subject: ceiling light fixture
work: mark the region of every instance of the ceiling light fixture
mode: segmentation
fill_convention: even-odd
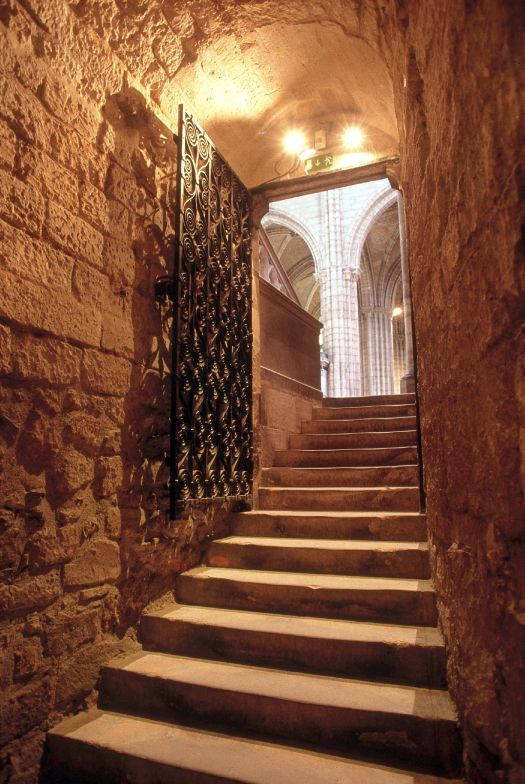
[[[345,128],[343,135],[343,143],[347,149],[354,149],[362,145],[364,138],[363,131],[359,127],[355,126]]]
[[[301,131],[293,130],[288,132],[284,138],[284,149],[289,153],[299,156],[301,152],[305,150],[306,146],[306,142],[304,134]]]

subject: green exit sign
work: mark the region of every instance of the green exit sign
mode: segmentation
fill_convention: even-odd
[[[310,158],[305,161],[305,169],[307,173],[314,173],[319,171],[323,171],[333,168],[334,158],[332,154],[322,154],[317,156]]]

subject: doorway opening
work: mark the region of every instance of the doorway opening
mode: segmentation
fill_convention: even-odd
[[[323,394],[328,397],[352,397],[396,394],[414,391],[414,369],[410,293],[403,226],[403,208],[400,195],[385,178],[271,202],[262,223],[262,234],[266,235],[265,250],[261,255],[260,276],[289,296],[293,296],[307,312],[322,323],[320,346],[319,372]]]

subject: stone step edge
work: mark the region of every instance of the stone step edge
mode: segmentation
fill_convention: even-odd
[[[123,673],[146,678],[160,678],[164,681],[183,684],[201,689],[251,697],[263,697],[273,700],[308,705],[317,705],[362,713],[377,712],[387,716],[404,716],[417,718],[427,722],[441,722],[457,724],[457,716],[447,689],[439,689],[403,684],[375,681],[362,678],[312,673],[259,665],[252,665],[170,653],[144,651],[111,661],[102,666],[102,693],[105,672]],[[333,685],[334,680],[349,687],[345,703],[330,697],[326,690],[317,688],[319,684]],[[294,696],[284,695],[278,685],[278,680],[291,680],[292,677],[303,683],[304,692],[294,690]],[[179,669],[171,673],[166,670],[151,672],[146,664],[140,664],[145,659],[169,662],[173,668],[179,661]],[[390,689],[399,692],[399,697],[392,697],[390,704],[373,701],[368,704],[367,690],[378,697]],[[428,696],[430,704],[427,711],[418,706],[417,694]],[[211,676],[215,667],[216,676],[222,671],[224,675],[223,680],[211,677],[208,671],[209,684],[202,676],[203,670],[211,670]],[[409,710],[401,697],[402,692],[415,694]],[[247,683],[242,684],[234,678],[236,672],[244,671],[248,676]],[[185,663],[192,665],[189,675],[185,673],[183,667]]]
[[[439,774],[418,771],[417,767],[403,761],[404,766],[389,764],[375,755],[368,756],[343,754],[321,747],[308,744],[284,744],[275,738],[238,732],[232,733],[216,726],[192,725],[148,719],[93,707],[89,711],[64,720],[48,732],[51,751],[56,753],[72,745],[75,760],[79,751],[95,750],[100,754],[107,753],[120,756],[121,760],[138,761],[170,768],[169,777],[159,779],[159,784],[173,784],[172,771],[184,773],[197,771],[197,767],[178,766],[176,761],[162,760],[155,756],[158,740],[151,728],[160,728],[162,737],[171,731],[179,730],[186,743],[171,743],[169,749],[187,748],[189,739],[193,736],[197,737],[199,757],[201,749],[206,751],[211,743],[217,744],[210,757],[216,760],[226,760],[230,768],[225,771],[218,769],[209,772],[228,784],[263,784],[262,779],[247,778],[244,773],[231,771],[231,760],[244,759],[244,755],[253,756],[253,744],[263,747],[263,759],[277,759],[276,774],[284,770],[284,778],[272,778],[272,784],[290,784],[290,773],[282,763],[288,758],[295,758],[292,765],[294,772],[303,754],[307,757],[307,770],[321,763],[332,765],[340,763],[344,770],[337,770],[338,777],[343,772],[346,778],[332,779],[347,783],[354,780],[364,784],[365,778],[355,779],[366,768],[367,784],[464,784],[464,780],[447,778]],[[141,737],[152,738],[147,743],[148,754],[126,750],[124,743],[99,745],[82,737],[82,730],[93,721],[106,717],[124,720],[130,725],[125,737]],[[235,754],[227,747],[236,746],[236,740],[240,745]],[[308,778],[302,778],[303,784],[309,784]],[[200,766],[199,772],[208,775]],[[318,777],[313,784],[321,784]],[[227,778],[231,774],[236,778]]]
[[[399,641],[403,646],[410,645],[423,650],[444,649],[445,645],[444,639],[438,627],[399,624],[379,622],[326,618],[316,616],[298,615],[251,610],[234,610],[219,607],[213,608],[203,605],[191,605],[174,602],[169,610],[163,609],[147,611],[142,616],[141,623],[146,619],[150,618],[172,624],[180,623],[203,627],[220,627],[234,630],[241,627],[240,623],[225,624],[225,619],[232,616],[247,615],[252,619],[256,618],[273,620],[281,619],[285,622],[295,621],[304,622],[305,627],[309,624],[314,626],[333,625],[345,627],[349,630],[355,630],[367,628],[381,632],[382,629],[399,629],[399,632],[413,630],[416,636],[413,642]],[[396,644],[378,634],[365,637],[342,637],[336,638],[342,641],[376,643],[383,645]],[[187,617],[177,618],[175,613],[182,608],[188,614],[206,612],[214,616],[208,622],[197,618],[193,620]],[[427,643],[417,638],[418,632],[424,635],[435,634],[437,640]],[[272,634],[280,636],[299,636],[286,629],[273,631]],[[243,631],[254,631],[253,629],[242,626]],[[315,637],[312,639],[327,639],[324,637]],[[305,632],[301,638],[310,636]],[[261,630],[266,631],[261,624]]]

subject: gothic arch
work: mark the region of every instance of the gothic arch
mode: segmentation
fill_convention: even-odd
[[[314,262],[315,272],[319,272],[322,267],[321,263],[323,256],[317,240],[305,224],[282,209],[275,209],[272,205],[269,211],[262,220],[263,228],[275,224],[281,225],[293,231],[303,239],[309,249]]]
[[[344,257],[355,266],[359,266],[364,245],[368,234],[374,222],[380,214],[397,201],[397,192],[387,183],[384,189],[374,196],[365,209],[356,223],[354,223],[350,231],[345,239],[344,248]]]

